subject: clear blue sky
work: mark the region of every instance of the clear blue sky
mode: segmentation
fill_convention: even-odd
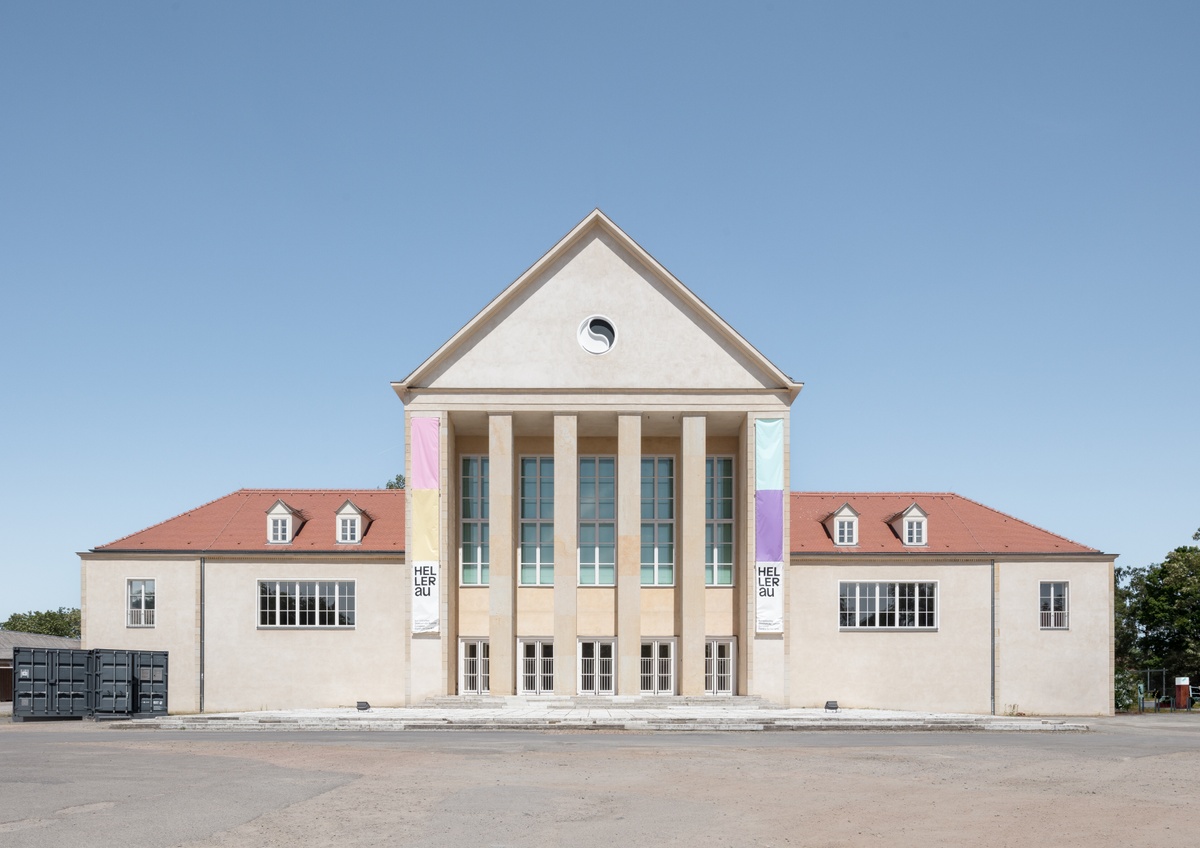
[[[0,370],[0,614],[79,603],[77,553],[243,487],[378,487],[402,469],[402,407],[389,389],[597,205],[788,374],[807,383],[792,411],[794,489],[953,490],[1140,565],[1159,560],[1200,525],[1200,3],[481,3],[477,4],[158,2],[0,3]]]

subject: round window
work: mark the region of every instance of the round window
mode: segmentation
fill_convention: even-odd
[[[597,355],[606,353],[614,347],[616,339],[616,332],[613,324],[609,319],[602,316],[591,316],[583,321],[579,327],[578,336],[580,345],[586,352]]]

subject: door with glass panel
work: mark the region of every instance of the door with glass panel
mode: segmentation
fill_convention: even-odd
[[[715,639],[706,641],[705,650],[705,690],[707,695],[733,695],[735,691],[735,666],[734,643],[733,639]]]
[[[674,680],[674,640],[648,640],[642,642],[640,664],[640,690],[642,694],[655,694],[670,695],[675,693]]]
[[[615,665],[615,643],[610,640],[584,640],[579,643],[580,657],[579,674],[579,694],[614,695]]]
[[[519,644],[520,670],[520,694],[552,694],[554,690],[554,657],[553,642],[549,640],[521,640]]]
[[[463,640],[461,644],[460,667],[461,672],[460,687],[460,694],[488,694],[490,687],[489,650],[489,644],[487,640]]]

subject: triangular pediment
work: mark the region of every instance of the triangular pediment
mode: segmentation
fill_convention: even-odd
[[[477,391],[549,390],[558,391],[666,390],[786,393],[789,402],[802,387],[773,365],[600,211],[594,211],[402,382],[393,385],[402,400],[424,390]]]

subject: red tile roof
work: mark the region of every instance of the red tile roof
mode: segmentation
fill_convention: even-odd
[[[154,526],[92,550],[99,552],[250,552],[254,553],[321,552],[404,553],[405,538],[405,492],[401,490],[279,490],[242,489]],[[862,554],[1094,554],[1099,552],[953,493],[874,493],[848,492],[798,493],[791,493],[791,554]],[[268,544],[266,511],[280,498],[305,519],[291,545]],[[915,502],[928,514],[927,546],[905,547],[887,522]],[[348,498],[371,519],[359,545],[340,545],[335,542],[335,513]],[[847,502],[859,513],[859,544],[852,547],[835,547],[822,521]]]
[[[794,554],[826,553],[840,555],[875,553],[919,555],[924,554],[1026,554],[1100,553],[1095,549],[1085,546],[953,493],[853,493],[839,492],[797,493],[791,495],[790,551]],[[927,546],[905,547],[888,522],[915,502],[927,513]],[[846,502],[859,513],[859,544],[852,547],[836,547],[822,522]]]
[[[92,550],[100,552],[154,551],[159,552],[276,552],[403,553],[405,545],[405,494],[403,490],[276,490],[242,489],[141,531]],[[303,522],[290,545],[270,544],[267,540],[267,510],[280,498],[303,517]],[[335,513],[349,499],[370,518],[359,544],[337,544],[335,540]]]

